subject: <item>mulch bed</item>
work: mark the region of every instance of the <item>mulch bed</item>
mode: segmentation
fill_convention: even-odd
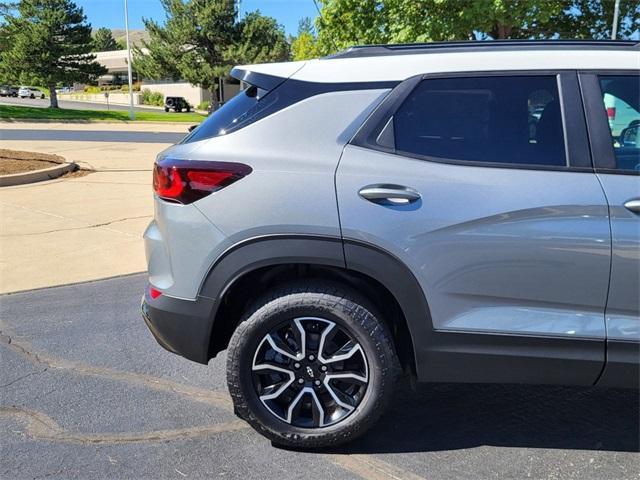
[[[5,149],[0,149],[0,175],[6,175],[50,168],[58,164],[66,163],[65,158],[54,154],[20,151]],[[86,174],[90,172],[80,170],[75,172],[70,172],[66,175],[77,176],[79,174]]]

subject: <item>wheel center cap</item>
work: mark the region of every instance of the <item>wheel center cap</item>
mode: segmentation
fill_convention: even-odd
[[[314,378],[314,374],[313,370],[310,366],[306,366],[306,370],[307,374],[310,378]]]

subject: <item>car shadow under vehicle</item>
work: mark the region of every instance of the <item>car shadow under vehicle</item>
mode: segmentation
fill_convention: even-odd
[[[401,453],[451,450],[487,446],[594,450],[636,452],[640,450],[640,436],[639,419],[640,403],[637,391],[551,386],[457,384],[420,384],[414,392],[405,382],[398,389],[391,406],[374,428],[355,441],[332,451],[343,453]]]

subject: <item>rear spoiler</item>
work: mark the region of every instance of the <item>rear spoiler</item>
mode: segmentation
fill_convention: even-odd
[[[253,71],[239,67],[236,67],[231,70],[230,76],[243,82],[267,91],[269,91],[275,88],[287,79],[286,78]]]

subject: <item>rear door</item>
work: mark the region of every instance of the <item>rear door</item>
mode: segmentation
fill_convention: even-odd
[[[601,72],[583,73],[580,78],[589,127],[591,144],[597,175],[604,189],[608,202],[611,221],[612,247],[611,279],[606,312],[607,354],[607,365],[600,383],[618,386],[637,386],[640,375],[638,365],[640,358],[640,72],[636,71],[620,72]]]
[[[430,338],[414,339],[419,377],[424,380],[467,381],[503,381],[593,384],[602,370],[604,359],[604,318],[610,266],[610,231],[605,197],[591,165],[576,72],[508,72],[426,76],[407,80],[389,95],[343,152],[336,178],[340,217],[345,244],[360,242],[372,243],[405,263],[419,282],[430,308]]]

